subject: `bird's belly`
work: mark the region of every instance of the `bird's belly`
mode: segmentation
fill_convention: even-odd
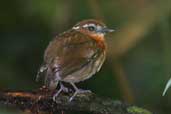
[[[62,81],[67,82],[77,83],[78,82],[83,81],[91,77],[97,72],[99,71],[101,67],[104,62],[105,58],[105,54],[104,52],[100,54],[97,58],[90,61],[89,63],[79,70],[74,72],[71,74],[70,74],[63,79],[62,80]]]

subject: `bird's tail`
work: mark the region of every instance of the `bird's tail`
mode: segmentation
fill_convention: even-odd
[[[53,90],[57,87],[59,80],[57,79],[56,78],[54,73],[51,69],[47,68],[47,69],[44,81],[45,86],[50,89]]]
[[[167,83],[163,92],[162,96],[164,96],[166,93],[168,89],[171,85],[171,78],[170,78]]]
[[[36,81],[39,81],[41,77],[42,75],[43,77],[43,73],[44,75],[47,70],[47,65],[41,65],[41,66],[37,73],[36,77]]]
[[[58,84],[58,80],[56,79],[54,75],[55,75],[53,71],[47,66],[49,65],[43,64],[40,68],[38,72],[36,77],[36,81],[37,81],[41,80],[39,79],[43,77],[41,76],[44,76],[44,84],[47,88],[52,89],[52,90],[56,88]]]

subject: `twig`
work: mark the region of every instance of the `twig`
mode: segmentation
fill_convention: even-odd
[[[51,95],[52,97],[52,92],[51,92],[47,90],[45,91],[28,92],[24,91],[0,91],[0,103],[1,105],[14,106],[17,108],[24,110],[28,110],[32,112],[32,113],[47,112],[52,113],[56,113],[60,111],[63,112],[67,111],[80,112],[87,112],[95,114],[151,114],[151,113],[143,109],[133,106],[128,105],[119,101],[114,101],[110,99],[103,99],[91,93],[87,94],[81,94],[76,97],[75,98],[73,101],[69,102],[69,96],[70,98],[71,94],[64,94],[62,93],[56,100],[56,102],[53,101]]]

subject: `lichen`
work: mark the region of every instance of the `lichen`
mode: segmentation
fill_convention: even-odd
[[[135,106],[132,106],[128,108],[127,107],[127,111],[132,114],[152,114],[152,113],[146,110]]]

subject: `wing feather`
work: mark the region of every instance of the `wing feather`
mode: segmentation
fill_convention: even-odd
[[[69,31],[69,33],[65,33],[59,36],[52,41],[47,48],[45,52],[44,60],[48,67],[56,70],[51,70],[54,71],[55,73],[57,72],[62,79],[66,77],[68,75],[80,69],[92,61],[97,54],[99,54],[100,49],[96,46],[98,46],[95,41],[86,35],[83,34],[74,30],[75,31]]]

